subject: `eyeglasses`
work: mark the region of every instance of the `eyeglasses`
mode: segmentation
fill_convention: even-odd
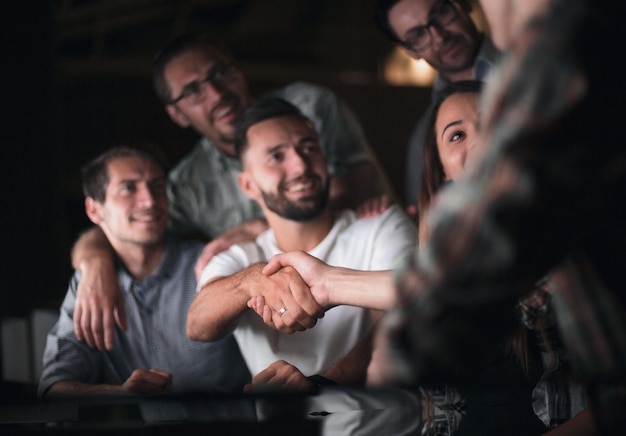
[[[206,86],[202,86],[208,83],[215,87],[220,87],[229,82],[233,79],[235,74],[234,63],[221,63],[221,62],[214,65],[208,72],[207,76],[201,80],[191,82],[184,87],[180,95],[169,102],[171,104],[176,104],[184,100],[190,104],[198,104],[202,102],[206,96]]]
[[[430,28],[434,26],[441,30],[457,19],[458,13],[455,7],[450,0],[444,0],[435,5],[431,10],[429,16],[429,20],[426,25],[414,28],[405,41],[400,42],[406,49],[414,51],[421,51],[426,49],[432,45],[433,37]]]

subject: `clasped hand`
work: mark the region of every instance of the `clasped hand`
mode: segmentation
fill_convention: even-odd
[[[291,334],[297,331],[303,331],[311,328],[316,324],[318,319],[324,316],[324,308],[317,302],[308,285],[297,271],[292,266],[283,266],[268,273],[262,273],[258,287],[261,291],[251,297],[247,302],[247,306],[258,314],[268,326],[287,334]]]
[[[304,252],[298,251],[285,253],[274,256],[262,270],[263,274],[279,285],[281,297],[257,295],[253,297],[247,302],[247,306],[258,314],[268,326],[285,333],[289,334],[311,328],[323,314],[329,303],[324,280],[324,270],[329,267],[318,259]]]

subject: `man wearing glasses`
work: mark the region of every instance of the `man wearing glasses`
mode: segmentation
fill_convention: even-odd
[[[216,238],[235,225],[262,215],[257,205],[249,201],[238,189],[235,176],[241,169],[234,153],[233,132],[239,117],[252,101],[245,78],[229,55],[201,37],[191,35],[173,41],[156,56],[153,65],[153,79],[157,93],[171,119],[182,128],[192,127],[204,136],[199,146],[176,167],[170,178],[170,201],[174,202],[172,206],[174,228],[185,233],[198,230],[210,238]],[[353,207],[370,197],[382,194],[382,174],[377,168],[361,128],[351,110],[329,90],[302,82],[298,82],[272,92],[273,96],[285,99],[299,107],[316,125],[322,136],[322,144],[329,163],[329,171],[332,175],[331,200],[336,208]]]
[[[440,74],[433,87],[432,100],[440,90],[450,83],[461,80],[484,80],[500,54],[487,36],[479,32],[470,15],[472,8],[468,0],[377,0],[375,18],[380,30],[401,47],[406,54],[415,59],[424,59]],[[406,165],[406,182],[405,189],[407,206],[416,205],[421,181],[423,138],[431,107],[429,107],[421,117],[410,139]]]
[[[197,275],[213,255],[239,242],[253,239],[267,228],[262,212],[256,203],[245,196],[238,187],[237,176],[241,168],[236,156],[233,141],[235,127],[239,118],[252,101],[245,78],[230,56],[222,49],[200,35],[184,35],[172,41],[157,54],[153,62],[153,80],[156,92],[171,119],[182,128],[191,127],[202,136],[198,144],[170,173],[168,183],[171,226],[178,234],[202,234],[210,239],[195,267]],[[297,82],[271,93],[296,105],[314,124],[320,134],[320,141],[327,160],[330,178],[330,202],[333,209],[353,207],[372,197],[385,194],[392,196],[385,177],[366,141],[361,127],[352,111],[330,90],[301,82]],[[82,273],[83,279],[79,288],[74,319],[76,336],[99,349],[112,349],[115,324],[125,329],[125,314],[120,292],[116,289],[110,247],[101,233],[94,229],[85,233],[75,245],[72,255],[73,266]]]

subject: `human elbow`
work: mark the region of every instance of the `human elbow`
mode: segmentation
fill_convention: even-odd
[[[205,329],[201,328],[198,321],[194,315],[190,312],[188,316],[186,327],[186,333],[189,339],[196,341],[209,341],[210,339],[206,333]]]
[[[205,342],[220,340],[224,335],[220,334],[219,329],[214,326],[206,319],[201,319],[190,311],[188,315],[186,330],[187,336],[192,340]]]

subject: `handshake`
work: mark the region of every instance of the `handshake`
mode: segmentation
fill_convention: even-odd
[[[261,270],[267,281],[267,285],[259,287],[258,293],[250,298],[247,303],[247,307],[255,311],[263,320],[265,324],[275,329],[288,334],[312,328],[316,324],[318,319],[324,316],[325,311],[336,305],[330,298],[326,280],[340,268],[333,268],[320,260],[302,251],[298,251],[275,255]]]
[[[364,271],[332,266],[302,251],[295,251],[276,255],[264,266],[258,264],[263,284],[250,291],[255,293],[247,300],[247,307],[255,311],[263,320],[266,325],[287,334],[312,328],[328,309],[340,305],[345,305],[377,310],[388,310],[396,304],[397,298],[394,285],[392,272],[388,270],[376,271]]]

